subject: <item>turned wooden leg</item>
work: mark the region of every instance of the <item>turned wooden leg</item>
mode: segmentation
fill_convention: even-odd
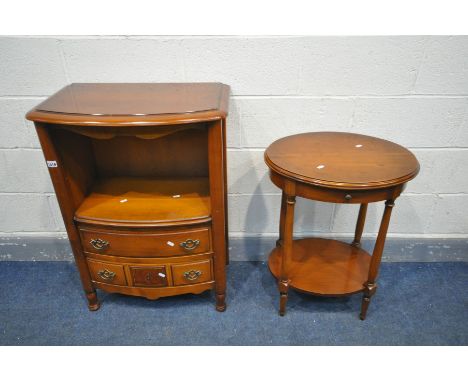
[[[216,293],[216,310],[220,312],[224,312],[226,310],[225,295],[225,294]]]
[[[210,154],[208,158],[211,206],[212,232],[212,243],[214,255],[214,262],[213,267],[215,279],[216,310],[223,313],[226,309],[225,296],[226,298],[226,273],[225,271],[227,258],[226,227],[226,219],[225,215],[226,211],[224,207],[225,200],[225,184],[223,155],[224,157],[222,121],[218,121],[210,125],[208,132],[208,145]]]
[[[371,298],[375,293],[377,288],[376,280],[377,278],[382,256],[391,215],[392,209],[394,205],[394,200],[387,200],[385,204],[385,208],[382,219],[377,238],[374,248],[369,268],[368,279],[364,285],[364,289],[361,309],[360,318],[362,320],[366,319],[367,310],[369,306]]]
[[[87,291],[86,296],[88,303],[88,309],[91,311],[96,311],[100,308],[100,304],[98,300],[96,292],[88,292]]]
[[[225,237],[226,245],[225,243],[226,249],[226,265],[228,265],[230,261],[229,254],[229,243],[228,220],[228,215],[227,210],[228,212],[227,182],[227,144],[226,139],[227,141],[226,130],[226,120],[222,118],[222,124],[223,146],[223,159],[224,181],[224,210],[226,211],[225,216]]]
[[[280,294],[280,303],[279,312],[280,316],[284,316],[286,311],[286,306],[288,295],[289,279],[288,275],[289,267],[292,257],[294,212],[295,202],[295,196],[287,195],[286,198],[286,203],[284,221],[284,236],[282,240],[282,250],[281,265],[280,278],[278,282],[278,286]]]
[[[279,225],[279,237],[277,241],[276,242],[276,246],[279,247],[283,244],[282,243],[284,236],[285,219],[286,209],[286,201],[287,197],[284,191],[282,192],[281,207]]]
[[[365,223],[366,216],[368,204],[364,203],[360,205],[360,206],[358,218],[356,225],[355,234],[354,239],[351,245],[352,245],[358,248],[361,246],[361,239]]]

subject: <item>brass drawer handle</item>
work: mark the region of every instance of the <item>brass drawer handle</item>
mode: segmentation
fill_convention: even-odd
[[[109,246],[109,242],[98,238],[99,239],[91,239],[90,243],[95,249],[100,250],[107,248]]]
[[[191,270],[184,273],[183,277],[189,281],[193,281],[198,279],[202,274],[203,273],[199,270]]]
[[[98,275],[103,279],[107,281],[111,281],[115,278],[116,274],[115,272],[110,271],[106,269],[98,271]]]
[[[199,246],[200,242],[200,240],[196,239],[197,240],[188,239],[187,240],[181,243],[180,242],[180,246],[187,250],[193,250]]]
[[[352,199],[352,195],[348,194],[346,194],[344,198],[346,199],[344,200],[350,201]]]

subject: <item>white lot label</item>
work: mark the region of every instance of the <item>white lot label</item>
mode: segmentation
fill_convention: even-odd
[[[47,165],[50,169],[51,168],[57,167],[57,162],[55,161],[47,161]]]

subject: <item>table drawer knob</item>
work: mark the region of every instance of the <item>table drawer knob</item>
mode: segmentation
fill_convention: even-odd
[[[90,243],[95,249],[100,250],[107,248],[109,246],[109,242],[98,238],[96,239],[91,239]]]
[[[202,274],[203,273],[199,270],[192,270],[188,271],[185,271],[183,275],[186,280],[190,281],[194,281],[198,279]]]
[[[349,194],[346,194],[345,196],[345,200],[350,201],[352,198],[353,197]]]
[[[197,240],[188,239],[187,240],[181,243],[180,242],[180,246],[187,250],[193,250],[199,246],[200,244],[200,240],[196,239]]]
[[[98,271],[98,275],[103,279],[107,281],[111,281],[115,278],[116,274],[115,272],[110,271],[106,269]]]

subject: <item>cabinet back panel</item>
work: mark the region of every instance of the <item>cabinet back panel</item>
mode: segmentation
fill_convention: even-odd
[[[145,177],[150,176],[172,177],[185,176],[208,176],[208,157],[207,128],[198,126],[191,129],[185,130],[158,138],[150,139],[145,139],[133,136],[120,136],[110,139],[92,139],[98,175],[102,177],[127,176]]]

